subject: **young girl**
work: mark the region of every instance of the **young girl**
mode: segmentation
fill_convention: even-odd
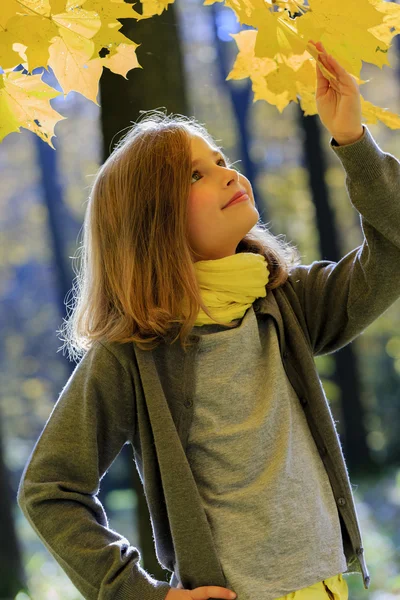
[[[366,590],[370,582],[352,490],[334,421],[314,363],[314,356],[332,353],[354,340],[400,296],[400,162],[390,154],[382,152],[361,120],[360,94],[355,80],[317,44],[320,60],[338,80],[327,80],[318,65],[316,99],[320,118],[331,134],[331,147],[343,165],[350,200],[359,213],[365,241],[337,263],[325,260],[302,266],[296,251],[261,227],[249,180],[232,168],[209,134],[193,120],[152,116],[136,125],[97,173],[84,222],[84,253],[76,305],[64,333],[70,353],[81,358],[61,393],[23,471],[17,500],[29,523],[80,592],[88,600],[201,600],[230,597],[232,589],[240,600],[347,600],[349,594],[343,573],[361,573]],[[97,496],[103,476],[126,443],[130,443],[149,507],[157,559],[172,575],[169,583],[154,580],[140,565],[140,551],[110,527]]]

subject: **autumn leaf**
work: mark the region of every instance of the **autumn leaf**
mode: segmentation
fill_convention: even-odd
[[[26,126],[50,144],[56,122],[64,118],[51,108],[49,100],[59,94],[30,72],[39,67],[51,67],[64,95],[75,90],[97,104],[99,82],[104,66],[124,77],[130,69],[141,68],[136,55],[137,44],[120,33],[121,25],[118,18],[133,18],[138,21],[162,14],[174,0],[142,0],[142,15],[123,0],[8,0],[0,15],[0,64],[5,72],[0,77],[0,141],[9,133]],[[363,61],[382,67],[388,65],[388,52],[392,38],[400,32],[400,6],[383,0],[309,0],[306,6],[299,0],[225,0],[225,5],[231,9],[240,23],[254,28],[231,35],[240,50],[227,80],[249,78],[253,85],[254,101],[263,100],[275,106],[281,113],[290,102],[299,103],[305,115],[316,114],[315,85],[315,62],[319,52],[308,40],[321,40],[326,49],[355,79],[360,86],[368,82],[359,79]],[[380,120],[392,129],[400,128],[400,117],[386,109],[374,106],[361,97],[363,123],[374,123]],[[29,74],[13,71],[20,63]],[[321,70],[328,79],[335,77],[321,65]],[[224,0],[204,0],[205,7]],[[102,49],[107,49],[107,56],[99,57]]]
[[[122,0],[45,0],[11,0],[10,8],[0,16],[0,50],[1,64],[5,72],[2,76],[1,101],[5,108],[0,123],[0,142],[9,132],[18,131],[22,125],[38,134],[54,148],[50,142],[56,122],[65,119],[50,107],[49,100],[60,94],[42,81],[38,85],[38,77],[18,72],[17,77],[12,76],[15,65],[19,63],[29,72],[41,66],[51,67],[65,96],[71,91],[79,92],[98,105],[99,81],[104,67],[125,77],[131,68],[141,68],[136,55],[138,45],[119,33],[122,24],[115,19],[135,16],[139,20],[146,17],[135,12],[132,5],[127,4]],[[108,51],[107,55],[100,59],[99,52],[105,47]],[[23,111],[17,103],[22,102]],[[40,100],[36,95],[40,91]]]
[[[315,98],[315,61],[319,52],[308,40],[321,40],[326,49],[355,79],[360,86],[367,83],[359,78],[363,60],[379,66],[390,66],[387,56],[390,42],[396,34],[396,29],[400,29],[400,7],[380,0],[309,0],[308,7],[296,2],[297,11],[303,13],[295,19],[289,18],[288,11],[271,13],[264,19],[265,0],[252,0],[253,12],[249,13],[247,0],[226,0],[226,4],[230,6],[240,22],[253,25],[255,30],[246,30],[232,36],[238,46],[239,52],[227,80],[249,78],[253,84],[254,102],[264,100],[276,106],[281,113],[290,101],[299,102],[305,115],[313,115],[318,113]],[[376,123],[378,119],[393,129],[400,128],[400,117],[384,108],[375,107],[361,96],[363,123]],[[321,70],[328,79],[334,77],[321,64]],[[285,2],[276,0],[276,4],[282,9]],[[267,21],[270,31],[268,36],[264,25]],[[215,0],[207,0],[207,4],[213,4]]]
[[[8,26],[9,21],[18,13],[25,14],[29,14],[28,11],[15,0],[9,0],[1,7],[0,16],[0,64],[3,69],[7,69],[12,68],[19,64],[20,58],[17,52],[13,50],[12,46],[15,41],[12,32],[9,31]]]
[[[39,74],[27,76],[17,71],[13,71],[6,76],[0,75],[0,112],[1,116],[0,127],[0,140],[13,131],[19,131],[20,126],[22,125],[38,135],[54,149],[51,141],[56,123],[66,118],[61,115],[50,106],[49,100],[60,95],[58,91],[44,83]]]

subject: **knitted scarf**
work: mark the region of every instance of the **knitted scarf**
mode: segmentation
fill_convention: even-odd
[[[256,298],[267,296],[266,286],[269,280],[270,272],[264,256],[249,252],[242,252],[219,259],[199,261],[194,263],[197,279],[199,283],[202,299],[212,315],[224,322],[230,322],[236,319],[242,318],[248,308],[252,305]],[[198,326],[215,323],[206,314],[201,308],[194,326]]]

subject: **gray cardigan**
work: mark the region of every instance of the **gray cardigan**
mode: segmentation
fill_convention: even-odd
[[[84,597],[91,600],[163,600],[170,589],[181,581],[187,589],[210,584],[229,588],[231,582],[219,551],[216,524],[211,521],[204,490],[188,459],[190,436],[199,433],[191,423],[201,424],[195,410],[200,407],[198,397],[208,386],[197,389],[199,357],[206,337],[196,326],[191,334],[196,346],[185,355],[177,343],[170,345],[168,337],[155,351],[141,351],[135,344],[95,343],[76,367],[64,387],[30,455],[21,478],[17,499],[19,506],[36,533]],[[352,341],[400,297],[400,163],[395,157],[381,151],[365,125],[363,137],[352,145],[337,147],[331,138],[330,146],[340,160],[346,173],[346,186],[352,204],[360,214],[364,242],[336,263],[324,260],[293,268],[287,282],[256,301],[243,319],[252,317],[251,332],[258,326],[257,343],[261,350],[271,342],[265,336],[275,335],[281,374],[290,384],[292,409],[306,423],[313,439],[315,464],[322,466],[319,476],[327,475],[330,483],[329,511],[323,514],[339,523],[347,573],[361,573],[366,590],[370,583],[353,495],[338,435],[313,357],[335,352]],[[120,534],[110,529],[103,507],[96,496],[102,479],[125,443],[132,444],[136,465],[144,488],[152,523],[156,553],[161,566],[172,573],[170,583],[155,580],[141,568],[139,550]],[[224,336],[226,347],[231,349],[241,333],[239,328],[209,335]]]

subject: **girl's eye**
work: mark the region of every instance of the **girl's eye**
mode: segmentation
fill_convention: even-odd
[[[222,161],[223,162],[223,166],[227,167],[225,160],[222,158],[220,158],[217,162],[217,164]],[[201,174],[197,170],[192,173],[192,178],[197,172],[197,174]]]

